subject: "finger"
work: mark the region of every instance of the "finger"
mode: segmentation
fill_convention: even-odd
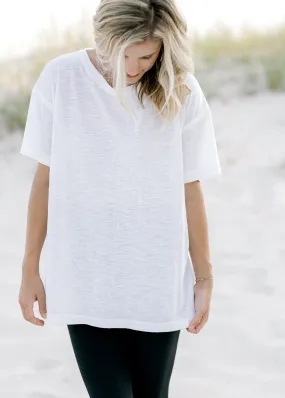
[[[27,306],[19,301],[20,306],[21,308],[22,314],[25,320],[27,320],[27,314],[26,309],[27,311]]]
[[[22,313],[24,319],[26,319],[25,307],[20,303],[20,305]]]
[[[208,320],[208,314],[205,314],[205,315],[202,319],[201,321],[196,328],[196,332],[199,333],[200,331],[204,326]]]
[[[191,333],[197,334],[197,327],[199,326],[189,326],[186,330]]]
[[[46,302],[45,295],[41,295],[43,296],[39,296],[38,299],[39,311],[41,315],[45,320],[46,318],[46,312],[47,314],[46,306]]]
[[[197,313],[191,321],[187,329],[189,329],[189,331],[191,331],[195,329],[201,321],[203,317],[204,313],[198,312],[200,313]]]
[[[26,320],[29,322],[38,326],[43,326],[44,324],[44,322],[38,318],[34,317],[33,306],[29,305],[25,305],[27,306],[23,306],[23,312],[25,320]]]

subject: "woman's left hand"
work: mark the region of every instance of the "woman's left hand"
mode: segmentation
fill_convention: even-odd
[[[186,330],[191,333],[198,334],[208,320],[213,287],[213,280],[204,280],[202,281],[198,281],[194,286],[194,295],[195,311],[195,315],[191,322]]]

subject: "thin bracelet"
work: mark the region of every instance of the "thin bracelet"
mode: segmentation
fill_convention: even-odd
[[[213,279],[213,276],[209,276],[211,277],[203,278],[196,278],[195,281],[196,282],[203,280],[209,280]]]

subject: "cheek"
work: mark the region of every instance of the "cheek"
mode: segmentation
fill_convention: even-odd
[[[152,61],[148,63],[149,64],[142,69],[145,71],[147,71],[151,69],[155,63],[155,61]]]

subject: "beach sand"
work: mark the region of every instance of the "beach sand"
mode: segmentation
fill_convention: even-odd
[[[215,278],[211,311],[209,321],[197,336],[182,330],[170,386],[170,398],[283,398],[285,389],[285,315],[284,311],[285,295],[285,139],[285,94],[264,94],[254,97],[241,98],[223,103],[216,101],[211,104],[223,174],[217,178],[203,182],[203,186],[209,226],[211,254]],[[66,327],[49,326],[41,327],[34,326],[23,319],[18,301],[18,295],[21,278],[21,263],[24,250],[27,204],[35,165],[34,161],[19,154],[21,139],[21,134],[13,134],[0,139],[0,237],[1,241],[0,260],[1,267],[0,290],[0,398],[88,398],[77,367]]]

